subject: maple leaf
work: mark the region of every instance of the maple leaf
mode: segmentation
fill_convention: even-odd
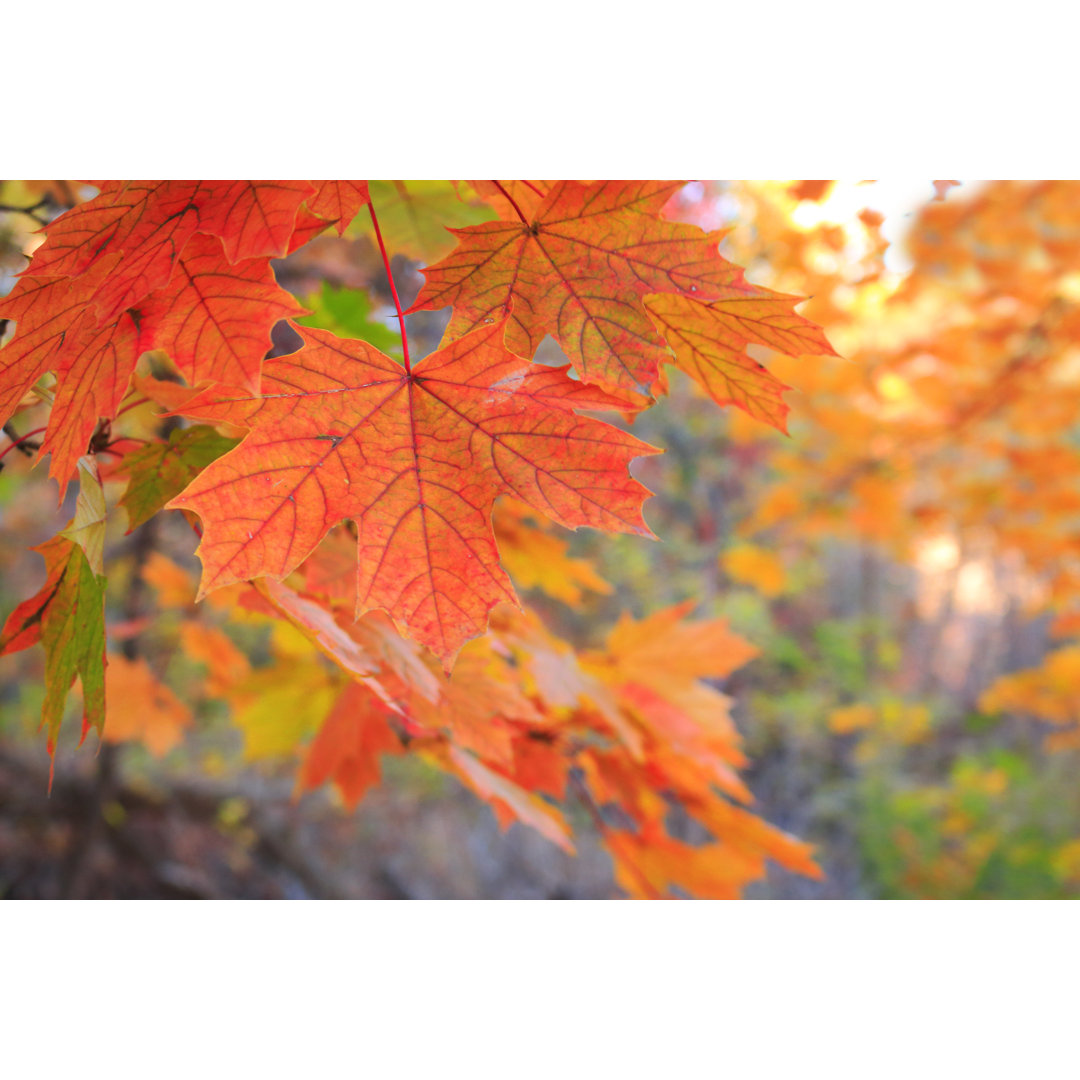
[[[278,287],[272,270],[264,257],[231,262],[226,259],[221,240],[199,234],[190,241],[177,262],[169,283],[152,294],[139,308],[139,353],[157,348],[166,351],[192,387],[212,380],[258,393],[261,362],[271,346],[270,330],[278,320],[307,312],[290,294]]]
[[[491,218],[491,210],[477,202],[468,188],[442,180],[398,181],[370,181],[370,188],[385,242],[391,251],[426,262],[442,257],[454,246],[453,228],[479,223]],[[370,222],[361,218],[354,227],[356,231],[371,235],[375,232]]]
[[[172,430],[166,441],[150,444],[128,454],[122,463],[121,470],[129,476],[129,482],[119,501],[129,515],[129,532],[148,520],[184,489],[207,465],[237,445],[236,440],[225,438],[209,426],[197,425],[189,428]]]
[[[327,181],[313,181],[316,193],[307,199],[306,206],[310,212],[329,223],[333,223],[339,236],[343,236],[346,229],[359,210],[370,202],[368,181],[329,180]]]
[[[83,738],[91,727],[101,731],[105,716],[105,642],[104,609],[105,578],[94,573],[81,546],[64,536],[60,535],[35,548],[45,559],[47,575],[44,585],[34,596],[17,606],[0,631],[0,655],[19,651],[41,642],[45,649],[45,696],[41,716],[48,729],[48,753],[54,753],[68,692],[76,676],[81,679],[83,700]]]
[[[208,670],[205,688],[206,693],[213,697],[225,696],[232,685],[245,679],[250,673],[250,664],[246,656],[221,629],[187,619],[180,627],[180,635],[185,655],[194,661],[204,663]],[[144,570],[144,578],[151,579]]]
[[[99,329],[92,325],[92,319],[86,316],[78,320],[64,346],[64,354],[56,365],[58,383],[40,454],[51,453],[49,475],[57,481],[61,498],[80,458],[85,454],[100,417],[114,417],[127,390],[128,381],[138,356],[137,327],[131,315],[125,312],[113,322]]]
[[[607,842],[614,856],[616,883],[633,898],[652,899],[670,894],[673,885],[694,896],[713,899],[738,899],[744,886],[764,874],[764,859],[759,855],[748,855],[723,843],[713,843],[695,846],[671,838],[656,829],[648,829],[639,836],[622,833],[613,834]]]
[[[169,280],[176,260],[197,231],[220,236],[230,263],[261,256],[278,257],[286,254],[300,206],[316,191],[307,181],[113,181],[103,184],[99,195],[63,214],[45,228],[46,240],[34,253],[32,268],[36,275],[77,277],[108,257],[122,254],[123,262],[98,288],[93,299],[102,322],[133,306]]]
[[[549,181],[532,181],[510,180],[499,181],[485,180],[474,180],[469,183],[479,195],[494,209],[501,220],[514,221],[535,216],[541,204],[554,185]]]
[[[196,198],[199,188],[198,182],[105,182],[98,196],[62,214],[45,228],[44,243],[34,253],[31,269],[35,275],[78,277],[105,259],[122,259],[122,268],[108,276],[93,296],[102,320],[108,320],[139,301],[170,278],[174,261],[200,224]]]
[[[286,617],[306,640],[350,675],[365,686],[389,708],[397,708],[379,681],[372,677],[379,669],[379,665],[356,637],[338,623],[330,611],[279,582],[272,581],[256,583],[259,593],[269,603],[271,612]]]
[[[92,456],[85,456],[78,461],[80,484],[75,516],[60,535],[74,541],[82,549],[93,574],[104,575],[104,550],[106,507],[104,492],[96,461]]]
[[[663,610],[639,621],[624,615],[609,635],[605,654],[590,654],[590,659],[611,667],[622,677],[644,682],[661,690],[669,690],[696,679],[724,677],[758,655],[759,650],[731,631],[724,619],[703,620],[694,624],[683,619],[695,606],[695,601],[688,601]]]
[[[611,585],[599,576],[592,563],[587,560],[571,558],[567,555],[568,544],[526,520],[535,516],[530,508],[507,498],[499,503],[496,519],[496,532],[502,563],[519,588],[537,588],[567,604],[577,604],[581,599],[583,589],[605,594],[612,593]]]
[[[99,414],[109,415],[120,403],[136,359],[136,330],[128,315],[100,328],[89,305],[96,290],[120,262],[120,255],[114,255],[74,282],[66,278],[31,275],[20,277],[11,293],[0,302],[0,318],[16,321],[16,335],[0,349],[0,424],[8,421],[34,383],[51,369],[62,373],[63,380],[41,452],[55,451],[51,472],[65,483],[79,457],[83,455]]]
[[[260,256],[278,257],[286,255],[298,210],[305,200],[312,196],[313,185],[306,181],[200,181],[193,196],[193,203],[198,209],[198,230],[218,236],[223,240],[227,257],[232,263]]]
[[[505,665],[494,658],[481,642],[475,642],[462,654],[450,679],[442,685],[439,698],[431,702],[417,697],[409,706],[409,715],[429,730],[448,730],[456,744],[472,751],[489,763],[509,767],[513,761],[512,740],[508,722],[541,723],[543,717],[508,676]]]
[[[156,756],[162,756],[182,741],[184,730],[191,725],[191,712],[172,691],[155,677],[144,658],[129,659],[121,654],[111,654],[105,675],[106,691],[109,703],[102,737],[107,742],[117,743],[131,741],[141,742]]]
[[[297,776],[297,786],[300,791],[315,789],[331,778],[348,809],[354,809],[369,788],[376,785],[380,779],[379,757],[384,754],[399,755],[403,752],[402,743],[388,722],[388,714],[373,696],[358,685],[353,684],[347,687],[339,698],[306,752]]]
[[[213,398],[211,392],[183,407],[189,415],[246,425],[251,430],[239,447],[212,463],[169,507],[195,511],[203,521],[201,595],[219,586],[260,577],[283,578],[297,568],[334,525],[351,518],[358,529],[357,615],[377,607],[387,611],[400,629],[432,649],[448,669],[462,643],[484,631],[489,610],[498,602],[515,600],[510,582],[499,564],[490,518],[496,496],[511,493],[561,525],[651,535],[640,513],[647,490],[628,474],[630,459],[657,451],[634,437],[573,410],[622,408],[626,401],[569,379],[565,370],[532,364],[505,350],[502,322],[474,332],[431,354],[409,371],[368,345],[313,329],[303,331],[309,343],[296,353],[265,363],[263,398]]]
[[[493,803],[499,823],[503,828],[516,819],[529,825],[570,855],[575,851],[563,816],[539,797],[491,769],[467,752],[451,747],[445,763],[482,798]]]
[[[32,384],[50,369],[57,373],[57,392],[41,453],[52,453],[50,472],[63,491],[100,418],[115,417],[140,352],[166,348],[192,384],[216,380],[257,389],[260,364],[276,319],[305,310],[276,285],[266,256],[285,253],[301,201],[315,189],[305,182],[260,183],[164,182],[104,185],[100,196],[62,215],[46,228],[46,240],[34,255],[30,271],[0,305],[0,317],[16,321],[16,334],[0,352],[0,422],[7,422]],[[218,231],[220,238],[197,235],[197,231]]]
[[[649,294],[662,293],[702,301],[779,297],[745,282],[741,269],[718,255],[717,247],[724,234],[660,219],[660,210],[681,184],[655,181],[580,183],[562,180],[545,196],[530,219],[497,221],[454,231],[461,244],[448,257],[425,270],[426,283],[410,311],[454,306],[445,341],[485,323],[508,316],[506,339],[510,350],[530,358],[548,332],[555,337],[583,379],[614,390],[649,395],[669,354],[642,302]]]
[[[782,393],[789,388],[743,351],[748,344],[764,345],[791,356],[806,354],[835,354],[820,328],[792,310],[801,299],[760,289],[755,293],[706,304],[677,294],[647,296],[643,302],[649,317],[674,352],[676,365],[693,377],[718,404],[735,404],[750,415],[786,432],[787,405],[782,399]]]

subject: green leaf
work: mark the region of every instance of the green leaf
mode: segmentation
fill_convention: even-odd
[[[45,647],[45,697],[41,716],[48,729],[48,750],[53,753],[63,716],[66,699],[76,675],[81,679],[84,709],[83,737],[91,727],[101,732],[105,717],[104,671],[105,667],[104,576],[94,573],[81,547],[61,534],[34,549],[45,557],[48,578],[40,591],[13,610],[0,633],[0,655],[20,651],[39,642]]]
[[[122,469],[130,475],[129,483],[120,501],[129,514],[129,532],[146,521],[164,507],[167,502],[178,494],[210,463],[237,445],[238,440],[226,438],[207,425],[199,425],[171,432],[167,442],[156,443],[127,455]]]
[[[320,293],[310,296],[304,303],[313,313],[296,320],[300,325],[311,326],[328,330],[339,336],[363,340],[388,355],[401,357],[402,352],[400,332],[392,329],[382,322],[374,321],[370,318],[371,300],[366,292],[347,288],[335,289],[325,282]]]
[[[369,190],[384,240],[391,254],[400,254],[427,264],[435,261],[452,251],[458,240],[447,230],[482,223],[495,217],[494,211],[479,200],[464,182],[459,181],[457,186],[448,181],[423,180],[419,181],[369,181]],[[347,233],[374,235],[369,214],[356,216]]]
[[[75,516],[70,525],[60,534],[80,545],[93,572],[98,575],[104,574],[103,562],[106,508],[104,493],[95,459],[89,455],[78,459],[78,472],[80,484]]]

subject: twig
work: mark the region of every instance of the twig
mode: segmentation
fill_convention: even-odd
[[[40,447],[40,442],[28,442],[32,437],[45,431],[44,426],[34,429],[19,438],[11,427],[10,423],[3,425],[3,432],[13,441],[0,454],[0,463],[12,449],[17,449],[27,457],[32,457]]]
[[[27,215],[38,224],[43,226],[48,224],[48,218],[39,217],[35,211],[50,208],[53,204],[52,197],[47,193],[34,205],[27,207],[22,207],[0,203],[0,212],[19,213]]]

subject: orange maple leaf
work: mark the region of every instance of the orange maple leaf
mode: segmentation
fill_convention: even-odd
[[[627,401],[569,379],[565,370],[532,364],[505,350],[503,322],[482,328],[433,353],[409,371],[368,344],[302,327],[308,346],[264,365],[262,398],[201,396],[183,407],[186,414],[250,427],[242,445],[212,463],[169,507],[197,512],[205,528],[199,551],[204,567],[200,596],[220,586],[260,577],[283,578],[297,568],[335,524],[352,518],[359,533],[357,613],[383,608],[404,632],[431,648],[448,668],[465,641],[484,632],[491,607],[516,598],[500,564],[490,519],[495,497],[510,493],[569,529],[585,526],[652,536],[641,515],[642,500],[650,493],[627,472],[631,458],[658,451],[630,435],[573,411],[623,409]]]
[[[306,752],[297,776],[297,788],[301,791],[316,789],[329,779],[333,781],[348,809],[354,809],[367,790],[380,781],[379,757],[384,754],[399,755],[403,752],[402,743],[389,724],[387,712],[373,695],[357,684],[349,684],[341,695]]]
[[[664,294],[646,296],[644,305],[648,315],[674,353],[677,365],[699,383],[717,404],[734,404],[755,418],[786,432],[786,418],[789,408],[781,396],[789,388],[744,351],[748,344],[764,345],[791,356],[806,354],[835,354],[820,328],[794,311],[801,298],[763,290],[706,304],[684,296]]]
[[[446,753],[436,760],[453,771],[484,800],[491,803],[501,826],[505,828],[516,820],[528,825],[569,854],[574,854],[575,850],[566,822],[561,813],[538,796],[526,790],[490,768],[467,752],[451,747]]]
[[[542,716],[514,682],[507,679],[505,666],[490,663],[483,651],[474,652],[471,645],[458,662],[452,677],[442,687],[442,692],[435,702],[417,696],[410,704],[408,710],[411,717],[428,730],[447,730],[456,744],[470,750],[490,764],[506,768],[513,764],[512,737],[508,722],[541,723]]]
[[[454,231],[460,245],[446,258],[425,270],[426,283],[410,311],[454,306],[447,339],[509,315],[506,334],[508,348],[530,358],[547,332],[556,338],[584,380],[647,395],[668,353],[642,309],[641,298],[650,293],[671,291],[715,299],[754,291],[743,279],[741,269],[719,256],[716,248],[723,235],[660,219],[659,211],[681,184],[657,181],[580,183],[562,180],[551,189],[530,219],[490,222]]]
[[[310,212],[328,223],[333,223],[339,236],[343,235],[347,226],[358,211],[370,201],[367,181],[330,180],[328,181],[313,181],[316,190],[314,196],[308,198],[306,205]]]
[[[139,353],[155,348],[165,350],[192,386],[212,380],[258,393],[261,362],[271,345],[270,330],[276,321],[307,311],[278,285],[266,258],[253,258],[231,263],[226,259],[220,239],[198,234],[188,243],[167,285],[150,295],[139,309]]]
[[[50,473],[64,489],[100,418],[112,419],[125,393],[139,353],[155,348],[166,348],[190,382],[221,381],[257,391],[260,364],[275,320],[305,310],[275,284],[268,257],[287,252],[303,203],[308,198],[327,217],[312,217],[319,231],[359,208],[367,190],[351,182],[201,182],[106,182],[97,197],[66,212],[45,228],[45,241],[35,252],[30,269],[0,306],[0,317],[15,320],[16,334],[0,353],[0,422],[6,422],[34,382],[49,370],[57,372],[57,394],[41,454],[52,453]]]
[[[10,419],[33,384],[49,370],[57,371],[59,384],[42,451],[54,454],[49,472],[64,486],[86,448],[99,416],[113,416],[123,396],[137,358],[137,326],[127,313],[100,327],[90,304],[94,293],[121,261],[120,255],[114,255],[80,278],[22,276],[11,293],[0,302],[0,318],[14,319],[18,333],[0,351],[0,424]]]
[[[496,181],[488,180],[473,180],[468,183],[496,212],[500,219],[506,221],[520,221],[522,217],[530,217],[535,216],[542,202],[553,186],[551,181],[533,181],[511,180]]]
[[[530,191],[532,214],[523,211],[508,189],[503,189],[507,203],[517,207],[517,219],[495,221],[454,231],[461,243],[449,256],[425,270],[426,283],[411,310],[455,307],[444,341],[508,315],[506,342],[511,351],[532,357],[546,333],[555,336],[583,379],[617,391],[652,395],[663,363],[671,360],[660,331],[646,309],[645,298],[656,293],[702,302],[679,313],[680,324],[696,318],[706,322],[704,334],[720,340],[712,323],[718,320],[729,328],[722,345],[730,352],[733,336],[740,336],[736,349],[761,338],[747,331],[748,321],[725,308],[709,309],[710,302],[751,299],[765,307],[741,309],[750,320],[775,324],[784,306],[782,329],[813,326],[791,311],[797,300],[746,283],[741,269],[718,255],[717,247],[724,234],[661,219],[660,210],[681,183],[607,181],[588,184],[561,180],[540,200]],[[731,392],[728,379],[717,394],[717,381],[696,375],[717,400],[747,407],[746,395]],[[676,364],[698,373],[705,367],[700,360],[688,360],[674,342]],[[767,344],[790,352],[791,342],[777,333],[782,325],[772,325]],[[753,413],[779,425],[783,417],[774,404]],[[748,360],[738,365],[761,381],[760,366]],[[819,331],[812,352],[832,352]],[[808,351],[806,340],[799,340],[797,353]],[[784,385],[773,379],[776,400]],[[716,356],[707,365],[718,367]]]
[[[132,741],[142,742],[156,756],[161,756],[182,741],[184,730],[191,724],[191,712],[172,691],[155,677],[144,659],[129,659],[121,654],[110,654],[105,676],[106,693],[108,700],[103,737],[105,741],[114,743]]]
[[[94,298],[102,321],[137,303],[169,280],[176,260],[197,230],[221,237],[230,262],[259,256],[276,257],[286,254],[299,208],[309,196],[316,195],[314,187],[307,181],[112,181],[104,183],[98,196],[61,215],[45,229],[46,240],[33,256],[33,272],[40,275],[77,276],[110,255],[123,253],[123,263],[102,285]]]

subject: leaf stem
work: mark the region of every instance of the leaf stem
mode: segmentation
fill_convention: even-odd
[[[48,224],[48,220],[38,216],[36,212],[39,210],[46,209],[50,206],[52,201],[50,197],[47,195],[41,198],[36,204],[26,207],[22,207],[6,204],[0,204],[0,212],[17,213],[25,214],[30,217],[38,224],[43,226]]]
[[[373,202],[369,200],[368,208],[396,309],[401,331],[402,339],[404,366],[407,374],[411,374],[411,369],[407,336],[404,316],[391,269],[390,262],[382,236]]]
[[[529,226],[529,223],[518,204],[510,194],[499,181],[493,180],[492,182],[503,196],[509,201],[522,223]]]

